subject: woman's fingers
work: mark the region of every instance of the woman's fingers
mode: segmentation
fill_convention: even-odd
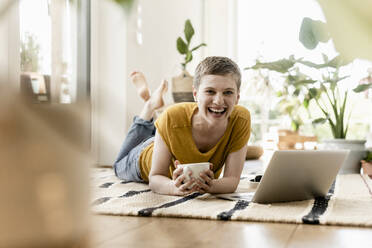
[[[183,168],[177,168],[177,169],[173,171],[172,178],[174,180],[176,180],[179,176],[183,174]]]
[[[173,172],[172,177],[175,186],[177,187],[179,196],[180,195],[186,195],[195,192],[205,193],[209,191],[213,180],[214,179],[214,175],[212,169],[213,169],[213,165],[214,164],[210,163],[210,169],[207,170],[200,173],[200,178],[197,179],[192,177],[192,171],[187,171],[188,176],[184,173],[183,168],[179,167],[180,163],[177,159],[174,163],[176,168]]]
[[[205,171],[201,173],[200,172],[200,176],[207,184],[211,184],[209,183],[213,180],[214,176],[213,172],[211,170],[207,170]]]
[[[178,187],[180,191],[185,192],[192,192],[192,191],[195,186],[196,185],[192,185],[197,181],[193,178],[190,179],[190,180],[183,184],[182,184]]]
[[[205,172],[200,173],[200,179],[198,179],[198,184],[201,190],[203,190],[207,192],[211,188],[214,176],[213,172],[209,170],[203,171]]]
[[[198,179],[197,184],[198,182],[199,192],[204,193],[209,191],[210,187],[207,183],[208,182],[205,182],[200,179]]]
[[[187,178],[186,179],[186,175],[183,174],[174,179],[175,185],[178,189],[182,184],[184,184]]]
[[[175,162],[174,163],[176,168],[178,168],[179,163],[180,164],[179,160],[175,160]]]

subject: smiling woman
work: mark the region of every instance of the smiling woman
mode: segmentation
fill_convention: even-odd
[[[226,193],[235,191],[240,179],[246,155],[247,145],[250,133],[250,116],[248,110],[241,106],[237,105],[239,99],[240,71],[236,63],[226,57],[207,57],[198,64],[195,75],[193,95],[196,101],[195,103],[179,103],[169,107],[154,122],[155,111],[163,106],[163,99],[166,89],[164,81],[152,95],[151,93],[149,99],[142,97],[143,87],[147,85],[144,76],[140,77],[143,82],[139,83],[137,78],[131,82],[140,87],[139,95],[145,102],[144,108],[139,116],[136,116],[121,149],[114,165],[115,175],[124,180],[129,181],[148,182],[151,190],[159,194],[178,195],[184,195],[195,192],[204,193]],[[191,180],[185,182],[186,177],[180,164],[210,162],[212,166],[198,175],[194,175]],[[224,175],[220,176],[224,166]],[[196,180],[199,175],[202,180]]]

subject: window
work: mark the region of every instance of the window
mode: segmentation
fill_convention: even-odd
[[[266,62],[287,58],[292,54],[297,58],[303,57],[309,60],[322,63],[322,53],[326,54],[329,58],[333,58],[337,53],[331,41],[319,44],[315,50],[308,50],[300,43],[298,38],[301,23],[304,16],[317,20],[325,21],[321,8],[315,0],[298,1],[286,0],[281,1],[269,0],[253,1],[237,0],[237,59],[240,67],[245,68],[254,64],[257,59]],[[259,71],[249,70],[243,72],[241,99],[240,103],[248,108],[252,115],[252,134],[251,143],[261,143],[270,129],[283,128],[290,128],[290,121],[288,117],[283,115],[278,108],[276,93],[282,86],[283,79],[274,73],[263,70]],[[370,127],[372,112],[372,101],[352,92],[349,99],[349,106],[360,106],[352,108],[351,123],[348,138],[364,139]],[[362,78],[367,76],[367,70],[372,67],[372,63],[368,61],[356,60],[350,66],[345,67],[345,73],[351,75],[342,85],[346,89],[353,89]],[[327,125],[312,127],[311,118],[306,118],[305,122],[299,131],[307,135],[316,134],[320,139],[331,138],[331,132]],[[312,106],[311,111],[315,116],[320,113],[316,106]]]
[[[28,0],[26,1],[20,1],[20,37],[21,41],[20,45],[21,61],[21,91],[32,98],[34,103],[50,103],[50,102],[67,104],[75,101],[77,85],[76,74],[76,61],[77,35],[76,31],[77,25],[76,11],[72,3],[77,1],[64,0],[60,1],[42,0]]]

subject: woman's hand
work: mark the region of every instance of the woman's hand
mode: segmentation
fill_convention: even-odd
[[[212,186],[214,177],[214,174],[212,170],[213,169],[213,165],[211,162],[209,170],[206,170],[200,173],[200,176],[203,180],[198,179],[197,182],[198,187],[198,191],[201,193],[209,193]]]
[[[173,195],[186,195],[194,192],[199,191],[199,187],[195,178],[192,177],[192,173],[193,172],[189,171],[189,176],[190,180],[185,183],[186,179],[187,181],[187,176],[183,174],[183,168],[179,167],[180,162],[176,159],[175,164],[176,170],[173,171],[172,180],[172,182],[174,186],[174,190]]]

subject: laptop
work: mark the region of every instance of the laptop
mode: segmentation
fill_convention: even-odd
[[[231,200],[246,200],[263,204],[281,202],[295,201],[311,199],[317,197],[326,196],[336,177],[340,168],[348,154],[348,150],[329,151],[307,150],[295,151],[275,151],[265,171],[255,192],[241,193],[225,194],[215,195],[218,197]]]

